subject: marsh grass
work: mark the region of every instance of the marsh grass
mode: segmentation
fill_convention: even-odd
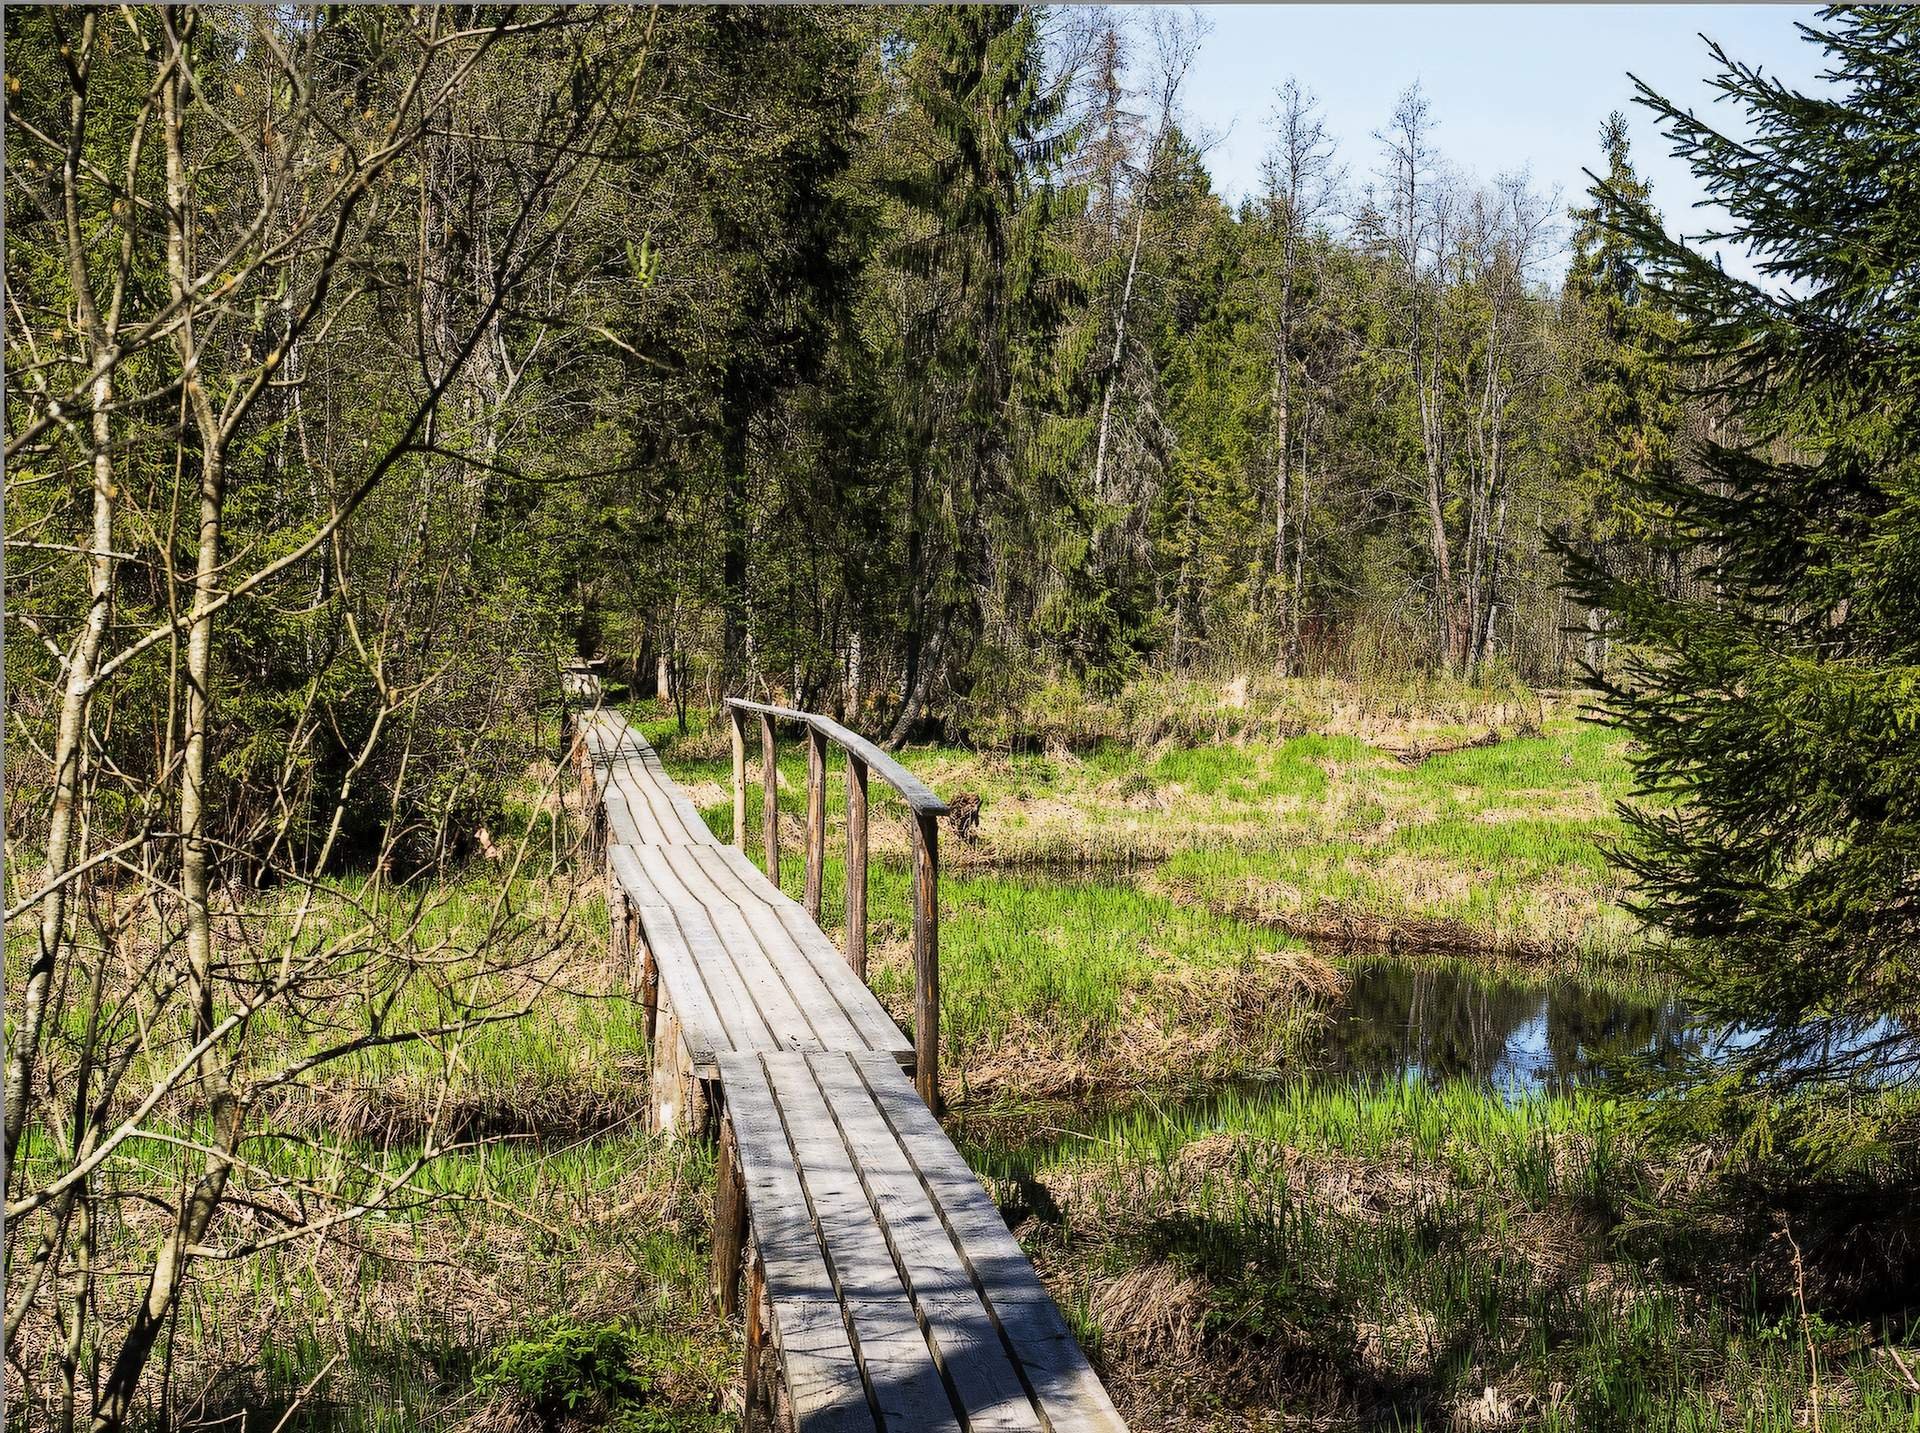
[[[1426,689],[1341,696],[1325,683],[1222,709],[1237,717],[1200,745],[1162,734],[1143,746],[1114,740],[1013,752],[910,747],[902,758],[937,791],[983,798],[978,840],[946,843],[942,862],[949,872],[1027,869],[1067,876],[1107,867],[1173,901],[1327,944],[1491,953],[1596,966],[1635,959],[1641,938],[1606,852],[1623,835],[1617,809],[1633,787],[1622,737],[1580,718],[1577,705],[1435,695]],[[730,763],[702,726],[683,739],[642,707],[636,713],[717,834],[731,835]],[[779,806],[787,850],[797,858],[805,804],[805,761],[796,740],[781,753]],[[907,858],[906,828],[878,801],[871,835],[877,854],[896,863]],[[829,849],[843,840],[844,790],[836,761],[828,781]],[[1412,759],[1435,746],[1472,737],[1503,736],[1502,740]],[[759,831],[761,796],[755,779],[748,792],[748,829]],[[1330,729],[1299,730],[1312,717]]]
[[[238,1079],[255,1078],[367,1027],[371,1009],[396,1031],[477,1019],[453,1035],[370,1045],[263,1093],[231,1187],[150,1390],[146,1417],[154,1424],[347,1430],[351,1433],[530,1426],[511,1396],[475,1384],[500,1347],[530,1338],[559,1315],[630,1328],[646,1394],[621,1415],[631,1429],[717,1429],[738,1361],[733,1333],[705,1307],[712,1158],[698,1146],[645,1134],[648,1056],[642,1009],[606,956],[606,912],[597,882],[559,871],[484,864],[432,883],[396,884],[357,877],[258,893],[224,914],[226,947],[251,960],[288,942],[332,952],[303,1019],[270,1005],[250,1025]],[[193,1179],[212,1133],[204,1106],[185,1096],[161,1105],[97,1177],[117,1192]],[[158,1227],[139,1215],[99,1229],[101,1265],[137,1267]],[[28,1324],[16,1354],[44,1386],[61,1341],[55,1329]],[[31,1127],[16,1162],[27,1179],[65,1166]],[[250,1239],[313,1218],[317,1232],[246,1253]],[[384,943],[404,939],[419,958],[407,967],[376,959]],[[327,1211],[362,1201],[375,1206],[360,1218],[326,1227]],[[161,1044],[128,1071],[133,1081],[173,1054]],[[109,1287],[114,1298],[139,1292],[125,1280]],[[438,1156],[414,1169],[427,1139]]]
[[[1805,1350],[1810,1335],[1820,1364],[1824,1427],[1909,1431],[1920,1424],[1920,1401],[1857,1327],[1829,1323],[1757,1288],[1712,1294],[1671,1282],[1628,1232],[1627,1214],[1653,1206],[1662,1174],[1639,1156],[1626,1110],[1592,1094],[1493,1100],[1480,1085],[1400,1081],[1226,1092],[1189,1105],[1145,1105],[1034,1146],[973,1151],[1056,1288],[1066,1289],[1142,1424],[1230,1423],[1261,1408],[1310,1406],[1321,1420],[1370,1427],[1605,1429],[1807,1428],[1814,1399]],[[1920,1326],[1896,1319],[1867,1334],[1912,1344]]]
[[[712,1161],[696,1147],[647,1135],[629,1127],[562,1144],[532,1139],[490,1142],[436,1161],[416,1206],[398,1207],[299,1258],[255,1261],[247,1277],[205,1290],[175,1340],[193,1352],[175,1378],[202,1386],[196,1415],[207,1423],[245,1411],[249,1424],[372,1433],[522,1426],[524,1411],[483,1377],[504,1348],[536,1336],[556,1318],[632,1328],[646,1394],[633,1427],[715,1429],[738,1358],[730,1333],[706,1311],[706,1219]],[[408,1147],[348,1140],[345,1152],[372,1163],[404,1160]]]
[[[1617,737],[1562,710],[1507,741],[1406,761],[1352,730],[1265,736],[1250,702],[1241,734],[1215,745],[1133,748],[1109,740],[1077,751],[978,752],[910,747],[903,758],[939,792],[983,795],[979,840],[942,842],[943,1029],[952,1097],[1010,1100],[1181,1080],[1242,1077],[1289,1063],[1337,980],[1305,947],[1415,947],[1617,972],[1633,935],[1603,849],[1620,831],[1613,804],[1629,791],[1629,772]],[[910,1011],[906,821],[874,784],[870,917],[874,988],[900,1019]],[[1320,685],[1320,711],[1377,737],[1416,743],[1468,738],[1489,710],[1461,699],[1457,709],[1414,691],[1346,700]],[[731,759],[699,720],[685,738],[645,703],[633,714],[717,836],[732,836]],[[783,889],[801,892],[806,770],[800,741],[783,740],[778,763]],[[829,763],[823,925],[838,936],[844,916],[844,783],[837,755]],[[748,849],[757,853],[762,813],[756,749],[749,752]]]

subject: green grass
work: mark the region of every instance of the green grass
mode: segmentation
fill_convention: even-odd
[[[244,1211],[286,1209],[296,1188],[309,1219],[364,1201],[378,1206],[350,1224],[239,1259],[199,1259],[172,1343],[172,1396],[264,1426],[384,1433],[452,1427],[501,1400],[475,1383],[497,1348],[532,1337],[554,1315],[591,1316],[632,1326],[645,1396],[622,1405],[622,1428],[710,1430],[738,1363],[736,1336],[706,1308],[712,1157],[698,1146],[645,1134],[648,1056],[642,1010],[606,961],[606,910],[598,892],[536,868],[510,878],[488,865],[415,889],[342,878],[315,889],[306,921],[296,923],[301,892],[282,888],[223,918],[232,974],[276,968],[284,948],[319,959],[295,1009],[271,1005],[249,1021],[239,1075],[258,1079],[311,1052],[369,1030],[398,1031],[466,1017],[529,1013],[481,1023],[463,1035],[376,1045],[316,1069],[293,1088],[268,1092],[255,1110],[227,1204],[207,1242],[224,1247],[279,1226]],[[94,1176],[96,1189],[177,1189],[196,1177],[212,1132],[203,1105],[165,1102]],[[140,1205],[102,1200],[92,1230],[102,1265],[137,1270],[151,1257],[152,1227]],[[178,1002],[152,1025],[151,1051],[136,1056],[125,1083],[136,1089],[178,1054]],[[28,1127],[16,1167],[24,1189],[66,1165],[39,1127]],[[120,1327],[142,1285],[120,1277],[97,1293],[98,1328]],[[443,1153],[395,1189],[437,1112]],[[30,1330],[21,1357],[51,1384],[52,1342]]]
[[[352,1265],[341,1268],[323,1245],[320,1258],[254,1260],[242,1296],[201,1300],[181,1337],[204,1363],[245,1352],[245,1339],[268,1330],[265,1349],[225,1379],[213,1405],[292,1414],[289,1428],[401,1433],[447,1426],[450,1410],[474,1411],[500,1397],[485,1375],[505,1350],[538,1336],[551,1318],[599,1316],[635,1330],[636,1376],[644,1385],[627,1426],[704,1431],[724,1426],[711,1411],[723,1396],[738,1360],[731,1336],[706,1310],[705,1216],[712,1160],[696,1147],[630,1131],[561,1145],[504,1141],[435,1163],[417,1183],[422,1198],[365,1221]],[[413,1149],[350,1143],[344,1151],[371,1162],[397,1168]],[[318,1378],[317,1396],[295,1401]]]
[[[1246,719],[1232,738],[1191,745],[1126,746],[1111,740],[1045,753],[912,748],[902,758],[937,791],[978,793],[983,801],[979,843],[942,852],[947,870],[1153,866],[1146,883],[1179,903],[1200,902],[1217,913],[1321,937],[1334,933],[1423,945],[1610,963],[1634,957],[1639,937],[1605,853],[1623,835],[1617,809],[1633,785],[1620,735],[1565,711],[1548,717],[1536,735],[1516,735],[1491,746],[1446,752],[1409,766],[1352,730],[1269,736],[1275,723]],[[731,837],[730,763],[703,725],[683,740],[645,704],[635,710],[678,778],[703,797],[703,814],[718,835]],[[1479,734],[1459,722],[1437,721],[1409,694],[1401,718],[1391,697],[1360,703],[1377,717],[1338,716],[1377,740],[1420,749]],[[778,761],[784,849],[797,852],[804,818],[806,772],[798,741],[788,739]],[[905,828],[877,802],[872,839],[881,856],[905,859]],[[829,849],[838,851],[845,793],[835,757],[828,783]],[[755,738],[748,792],[749,847],[757,850],[761,806]]]
[[[1079,1316],[1088,1334],[1170,1420],[1284,1405],[1342,1426],[1454,1428],[1490,1398],[1509,1427],[1594,1430],[1806,1427],[1812,1393],[1805,1339],[1811,1333],[1820,1367],[1825,1427],[1909,1432],[1920,1425],[1920,1403],[1890,1362],[1860,1350],[1860,1331],[1757,1293],[1711,1296],[1668,1281],[1622,1229],[1621,1214],[1655,1201],[1654,1173],[1637,1157],[1626,1111],[1589,1094],[1500,1101],[1475,1085],[1394,1082],[1219,1093],[1185,1106],[1144,1106],[1027,1147],[975,1149],[973,1155],[1007,1205],[1038,1217],[1026,1239],[1060,1285],[1084,1291]],[[1156,1379],[1156,1350],[1193,1346],[1205,1363],[1176,1382]],[[1894,1319],[1878,1331],[1896,1343],[1920,1339],[1920,1325]]]

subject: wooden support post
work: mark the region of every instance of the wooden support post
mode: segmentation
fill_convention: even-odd
[[[741,1175],[734,1132],[730,1120],[723,1122],[718,1150],[713,1243],[714,1304],[723,1318],[731,1318],[738,1312],[741,1263],[747,1224],[744,1185]]]
[[[939,1048],[938,899],[938,816],[932,811],[914,811],[914,888],[913,943],[915,980],[915,1024],[916,1086],[924,1102],[937,1115],[940,1109],[938,1078]]]
[[[762,823],[764,868],[770,881],[777,889],[780,883],[777,796],[778,779],[773,718],[763,713],[760,719],[761,732],[763,805]]]
[[[810,726],[807,730],[808,793],[803,906],[809,918],[817,924],[820,918],[824,864],[826,763],[828,740],[824,733]]]
[[[650,1090],[650,1128],[654,1133],[673,1134],[680,1130],[686,1120],[685,1093],[681,1077],[679,1051],[682,1036],[670,999],[660,999],[656,1007],[654,1022]]]
[[[867,939],[868,769],[865,761],[849,752],[847,767],[848,846],[846,869],[846,923],[845,956],[850,967],[864,981],[867,969]]]
[[[659,979],[657,965],[636,911],[629,902],[628,907],[629,948],[636,954],[633,975],[643,1007],[643,1016],[647,1037],[650,1043],[656,1039],[657,1015],[659,1000]]]
[[[630,942],[630,931],[626,897],[609,870],[605,880],[609,891],[607,903],[609,927],[609,964],[616,972],[624,967],[630,969],[633,952]]]
[[[744,719],[738,708],[729,707],[732,753],[733,795],[733,843],[737,849],[744,851],[746,847],[746,765]]]
[[[742,1421],[742,1433],[765,1433],[769,1429],[771,1412],[764,1353],[766,1337],[763,1303],[765,1297],[763,1272],[760,1259],[756,1257],[749,1262],[746,1275],[746,1322],[743,1376],[745,1402]]]

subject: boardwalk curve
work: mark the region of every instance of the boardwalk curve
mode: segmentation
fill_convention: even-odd
[[[864,887],[866,767],[891,759],[823,717],[735,703],[736,842],[745,846],[743,710],[761,714],[768,756],[762,777],[773,794],[772,721],[782,717],[808,725],[810,790],[806,901],[796,904],[739,849],[716,838],[636,729],[610,711],[583,712],[573,727],[573,757],[606,854],[612,939],[643,997],[654,1054],[651,1114],[655,1127],[720,1141],[715,1223],[715,1297],[722,1311],[746,1316],[745,1426],[820,1430],[1124,1430],[1123,1421],[1002,1217],[923,1099],[937,1065],[903,1035],[864,983],[864,888],[843,957],[816,924],[822,865],[826,740],[849,738],[850,794],[858,777],[857,876]],[[915,1022],[923,1040],[938,1037],[924,1007],[937,1005],[930,881],[914,911],[924,979]],[[917,846],[930,873],[938,798],[914,781]],[[766,825],[767,860],[778,864],[776,817]]]

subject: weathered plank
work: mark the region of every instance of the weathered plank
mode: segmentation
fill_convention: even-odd
[[[865,984],[846,964],[824,934],[807,919],[797,903],[760,877],[748,858],[729,846],[694,852],[694,857],[720,881],[723,873],[731,874],[743,896],[760,904],[781,924],[813,974],[832,995],[860,1035],[859,1042],[847,1048],[867,1048],[891,1053],[904,1063],[912,1058],[911,1044]]]
[[[720,898],[709,905],[674,865],[674,847],[642,847],[636,854],[643,870],[676,913],[705,969],[733,971],[744,1009],[722,1010],[722,1018],[752,1022],[756,1018],[770,1032],[775,1048],[820,1048],[812,1025],[759,947],[746,936],[736,910]]]
[[[874,1213],[864,1194],[850,1155],[802,1054],[783,1052],[763,1058],[789,1145],[805,1188],[810,1214],[821,1235],[836,1293],[847,1310],[871,1400],[888,1429],[958,1430],[960,1425]]]
[[[694,1066],[704,1079],[713,1077],[715,1056],[735,1048],[776,1048],[778,1043],[764,1023],[735,1013],[755,1010],[738,983],[730,962],[702,962],[701,956],[707,954],[705,933],[695,930],[691,935],[640,863],[640,848],[610,847],[611,867],[641,925],[641,931],[654,960],[656,981],[667,990]]]
[[[722,937],[739,962],[761,964],[792,1002],[820,1048],[861,1049],[867,1042],[803,953],[789,931],[773,916],[768,906],[732,878],[718,847],[678,848],[662,854],[690,894],[704,903]]]
[[[785,1376],[798,1430],[870,1430],[876,1427],[859,1363],[807,1204],[804,1189],[758,1056],[734,1054],[719,1063],[728,1119],[732,1126],[753,1229],[756,1255],[773,1313],[772,1333]]]
[[[828,1100],[858,1105],[863,1092],[880,1109],[937,1206],[965,1266],[1017,1359],[1049,1428],[1064,1433],[1123,1433],[1125,1424],[1054,1303],[992,1201],[933,1116],[888,1060],[857,1054],[843,1061],[814,1061]]]
[[[1037,1429],[1041,1427],[1020,1376],[943,1220],[871,1095],[853,1088],[863,1083],[841,1053],[814,1060],[814,1068],[822,1072],[844,1070],[852,1081],[836,1080],[825,1095],[848,1148],[853,1153],[861,1184],[875,1213],[940,1368],[972,1429]],[[912,1091],[897,1067],[889,1067],[901,1090]]]

